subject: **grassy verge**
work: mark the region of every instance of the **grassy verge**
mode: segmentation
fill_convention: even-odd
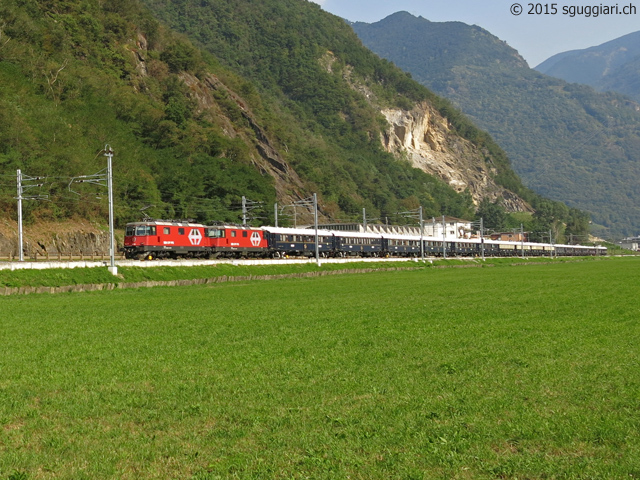
[[[435,260],[431,262],[385,262],[375,263],[355,262],[347,264],[324,263],[319,268],[315,263],[297,264],[245,266],[241,265],[223,264],[212,266],[204,266],[182,267],[178,266],[164,267],[120,267],[118,276],[111,275],[105,267],[87,268],[32,270],[0,270],[0,287],[52,287],[72,285],[151,281],[182,280],[208,278],[223,276],[272,275],[285,275],[295,273],[357,269],[429,268],[433,267],[472,266],[492,266],[522,264],[574,262],[578,260],[595,261],[603,259],[586,257],[581,259],[571,258],[561,258],[557,259],[541,258],[522,259],[514,258],[478,260],[460,259]]]
[[[638,302],[640,274],[635,258],[511,268],[438,269],[201,286],[53,295],[17,296],[1,299],[3,341],[0,356],[0,478],[40,479],[147,478],[184,478],[198,480],[225,478],[493,479],[498,478],[637,478],[640,474],[640,330]]]

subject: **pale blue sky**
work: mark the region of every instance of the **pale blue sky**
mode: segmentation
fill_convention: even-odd
[[[351,21],[376,22],[397,11],[406,11],[416,16],[421,16],[432,21],[461,21],[468,24],[476,24],[505,41],[525,58],[532,68],[554,54],[569,50],[580,49],[601,44],[626,34],[640,30],[640,0],[621,0],[608,2],[604,0],[559,0],[554,3],[541,3],[541,7],[555,5],[558,13],[554,15],[528,15],[529,3],[517,0],[332,0],[315,0],[325,10]],[[638,13],[634,15],[602,15],[593,17],[562,15],[563,7],[592,6],[613,6],[618,5],[621,10],[623,6],[634,5]],[[510,8],[516,1],[522,5],[524,11],[518,16],[511,15]]]

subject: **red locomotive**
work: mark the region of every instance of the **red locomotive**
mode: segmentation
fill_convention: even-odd
[[[143,259],[188,257],[199,258],[226,256],[260,255],[267,252],[267,242],[262,229],[243,226],[231,226],[227,225],[211,226],[188,222],[176,221],[151,220],[149,221],[130,223],[126,225],[124,247],[125,257]]]
[[[211,249],[211,255],[218,257],[221,256],[244,256],[249,254],[253,256],[257,256],[266,255],[268,250],[268,243],[262,228],[235,225],[231,226],[227,225],[206,227],[206,233],[207,243]]]

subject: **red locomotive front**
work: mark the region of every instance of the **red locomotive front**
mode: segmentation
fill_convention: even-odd
[[[204,225],[186,222],[173,222],[157,220],[130,223],[126,225],[125,231],[124,250],[126,258],[137,258],[141,259],[191,257],[204,257],[210,254],[211,250],[205,238],[205,229]]]

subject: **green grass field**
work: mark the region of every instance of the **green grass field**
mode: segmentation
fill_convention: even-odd
[[[273,478],[354,479],[640,478],[640,259],[605,259],[591,262],[461,269],[432,269],[312,278],[73,294],[0,297],[0,479]]]

